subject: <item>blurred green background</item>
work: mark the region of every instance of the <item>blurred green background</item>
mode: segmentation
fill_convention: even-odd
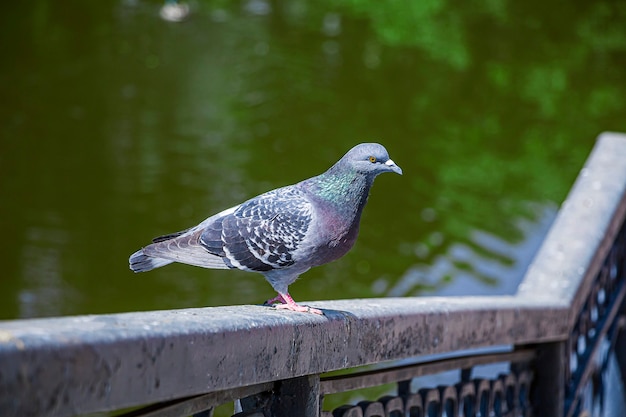
[[[418,2],[361,0],[192,2],[190,19],[178,24],[159,18],[160,1],[127,0],[89,2],[36,0],[4,4],[1,18],[0,105],[0,223],[1,243],[0,319],[257,303],[275,295],[261,275],[232,271],[213,271],[176,264],[140,276],[128,271],[127,257],[155,236],[185,228],[261,192],[321,173],[358,142],[381,141],[404,171],[404,176],[379,176],[372,191],[355,248],[343,259],[307,273],[289,289],[296,301],[389,296],[513,293],[600,132],[607,130],[626,131],[626,3],[613,1],[528,2],[423,0]]]

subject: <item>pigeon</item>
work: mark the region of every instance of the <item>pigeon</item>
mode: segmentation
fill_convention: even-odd
[[[210,217],[193,227],[182,231],[154,238],[150,244],[132,254],[129,259],[130,269],[135,272],[144,272],[176,262],[212,269],[238,269],[263,274],[278,295],[264,303],[280,309],[318,314],[324,314],[318,309],[297,304],[288,292],[288,286],[310,268],[331,262],[345,255],[352,247],[358,235],[360,219],[375,177],[383,172],[394,172],[401,175],[403,170],[394,163],[383,146],[376,143],[362,143],[352,148],[326,172],[298,183],[269,191]]]

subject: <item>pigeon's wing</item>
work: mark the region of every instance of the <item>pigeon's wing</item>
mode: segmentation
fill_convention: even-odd
[[[231,214],[221,217],[211,224],[206,226],[199,242],[210,252],[218,256],[224,257],[224,261],[230,266],[245,270],[262,272],[292,266],[296,261],[293,255],[297,251],[305,237],[313,218],[313,206],[300,189],[293,187],[285,187],[261,195],[242,204]]]

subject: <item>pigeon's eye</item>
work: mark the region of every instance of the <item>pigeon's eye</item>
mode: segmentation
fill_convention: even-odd
[[[377,160],[375,156],[371,156],[368,158],[371,163],[375,163]]]

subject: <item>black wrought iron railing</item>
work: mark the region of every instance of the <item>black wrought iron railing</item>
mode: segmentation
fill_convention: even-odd
[[[287,313],[260,306],[241,306],[9,321],[0,322],[0,416],[68,416],[124,410],[124,416],[211,416],[216,407],[234,400],[236,417],[285,416],[308,417],[543,416],[625,415],[626,357],[626,227],[626,135],[606,133],[601,136],[515,295],[491,297],[425,297],[327,301],[314,304],[324,310],[325,316]],[[388,384],[395,387],[389,395],[328,409],[325,399],[338,393]],[[448,375],[447,381],[429,387],[423,375]],[[482,367],[492,367],[489,375],[479,372]]]

